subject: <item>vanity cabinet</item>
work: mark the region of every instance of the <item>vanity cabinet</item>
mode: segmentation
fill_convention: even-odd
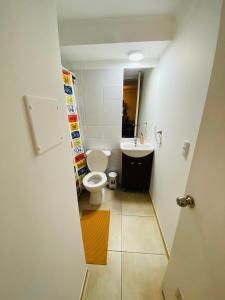
[[[143,190],[143,191],[148,190],[149,190],[151,175],[152,168],[153,152],[152,153],[146,156],[138,158],[131,157],[126,155],[123,152],[122,157],[122,187],[126,189]]]

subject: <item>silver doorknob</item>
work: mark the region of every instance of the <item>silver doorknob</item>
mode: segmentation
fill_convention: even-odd
[[[183,207],[190,206],[188,207],[193,208],[195,206],[195,202],[193,197],[189,195],[188,195],[184,197],[178,197],[176,200],[178,206]]]

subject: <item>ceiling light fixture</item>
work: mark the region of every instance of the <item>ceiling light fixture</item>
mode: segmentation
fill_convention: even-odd
[[[136,61],[140,61],[142,60],[144,56],[142,52],[140,51],[130,51],[128,54],[129,59],[130,61],[134,61],[138,62]]]

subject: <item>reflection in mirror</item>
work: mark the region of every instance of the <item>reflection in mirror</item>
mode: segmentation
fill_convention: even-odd
[[[122,137],[125,138],[130,138],[135,137],[137,136],[138,116],[141,94],[141,85],[143,75],[142,73],[142,69],[125,69],[124,72],[123,95],[123,105],[122,128]]]

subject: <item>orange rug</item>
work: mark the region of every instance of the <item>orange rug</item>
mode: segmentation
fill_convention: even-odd
[[[87,211],[82,211],[81,222],[81,226],[83,241],[86,260],[86,263],[93,264],[106,265],[107,263],[108,238],[109,234],[110,211],[96,210],[98,211]]]

